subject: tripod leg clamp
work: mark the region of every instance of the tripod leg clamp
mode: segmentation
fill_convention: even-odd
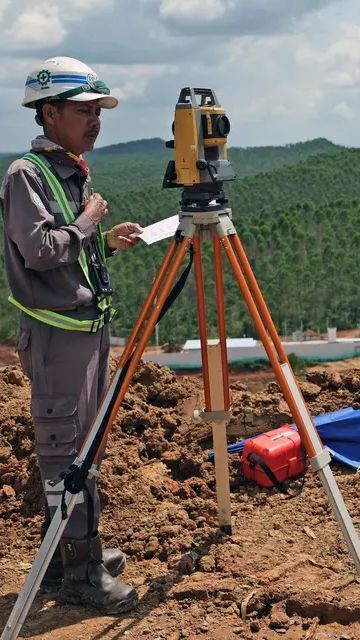
[[[89,479],[96,478],[100,478],[101,476],[101,474],[96,465],[92,465],[90,469],[89,468],[88,477]]]
[[[230,420],[232,416],[232,410],[227,411],[223,410],[217,411],[207,411],[204,409],[200,411],[195,409],[194,413],[194,420],[197,421],[204,420],[216,422],[221,422]]]
[[[310,459],[310,461],[311,465],[314,470],[315,471],[319,471],[321,470],[331,462],[331,456],[328,450],[327,449],[323,449],[320,453]]]

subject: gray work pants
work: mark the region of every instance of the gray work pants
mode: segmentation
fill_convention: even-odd
[[[76,456],[91,425],[108,384],[109,324],[95,333],[89,333],[55,328],[22,313],[17,339],[17,349],[22,368],[30,380],[32,389],[31,410],[34,425],[35,445],[49,513],[51,518],[60,502],[61,496],[48,486],[47,482],[57,477],[60,472],[68,468]],[[89,498],[85,490],[78,495],[78,500],[64,532],[64,537],[79,539],[86,537],[89,528],[88,515]],[[100,503],[95,480],[87,480],[87,487],[93,500],[94,516],[92,531],[97,529],[100,511]],[[85,319],[79,315],[78,319]]]

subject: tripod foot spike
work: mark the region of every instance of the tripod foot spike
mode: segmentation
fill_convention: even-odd
[[[232,535],[232,526],[228,524],[226,525],[221,525],[220,528],[220,532],[224,534],[231,535]]]

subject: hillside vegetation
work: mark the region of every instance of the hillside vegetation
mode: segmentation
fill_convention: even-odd
[[[231,149],[229,156],[238,176],[237,180],[225,186],[235,223],[279,331],[283,331],[285,324],[288,333],[301,325],[323,331],[328,323],[342,329],[356,325],[360,319],[360,296],[358,284],[360,229],[360,150],[338,148],[323,139],[297,145],[251,149]],[[99,152],[90,156],[94,187],[108,199],[110,206],[108,225],[122,219],[133,219],[145,225],[176,213],[181,192],[177,189],[163,191],[160,186],[169,156],[165,153],[130,153],[123,155]],[[113,334],[126,337],[131,329],[165,253],[169,240],[149,247],[142,242],[134,251],[121,253],[109,261],[115,290],[114,303],[119,311],[113,325]],[[174,340],[179,342],[198,335],[197,325],[195,284],[191,273],[183,293],[160,323],[160,341]],[[224,279],[226,295],[227,330],[228,336],[254,335],[243,301],[228,264],[224,262]],[[204,267],[209,333],[212,338],[217,332],[211,247],[204,243]],[[0,339],[13,336],[15,313],[6,302],[6,287],[3,269],[1,269]],[[7,158],[0,158],[0,170],[7,166]]]

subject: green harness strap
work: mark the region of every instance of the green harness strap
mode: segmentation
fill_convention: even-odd
[[[115,310],[111,307],[111,298],[107,297],[102,299],[97,299],[97,304],[100,313],[99,318],[92,320],[86,320],[80,321],[49,310],[34,308],[27,308],[10,295],[8,300],[17,307],[29,315],[45,323],[62,329],[75,330],[89,332],[95,332],[103,326],[106,322],[111,321],[115,314]],[[65,193],[60,182],[50,170],[46,163],[37,155],[31,152],[24,155],[24,159],[28,160],[40,170],[50,189],[54,198],[58,205],[66,224],[71,224],[76,218],[70,206]],[[78,260],[81,268],[92,292],[96,296],[89,272],[86,256],[84,250],[81,250]],[[98,227],[98,242],[101,256],[105,262],[105,249],[104,238],[99,224]]]

